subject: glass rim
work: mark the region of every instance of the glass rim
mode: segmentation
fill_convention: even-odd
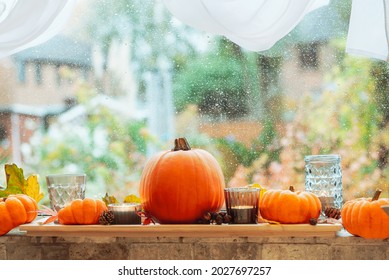
[[[131,211],[140,210],[136,208],[138,207],[141,207],[141,203],[111,203],[113,204],[108,204],[108,208],[113,211],[118,210],[129,210]]]
[[[46,175],[46,178],[54,178],[65,177],[63,178],[68,177],[86,177],[86,174],[84,173],[67,173],[65,174],[50,174]]]
[[[255,187],[228,187],[223,189],[225,190],[223,191],[228,192],[260,192],[260,189]]]
[[[308,155],[304,157],[305,162],[311,161],[310,162],[322,161],[329,162],[333,161],[337,161],[341,159],[340,155],[334,154],[328,154],[324,155]]]

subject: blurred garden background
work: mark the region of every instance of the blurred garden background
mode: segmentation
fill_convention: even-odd
[[[26,174],[39,173],[41,186],[45,189],[44,175],[55,173],[85,172],[88,176],[87,191],[88,196],[102,196],[107,192],[121,198],[131,193],[137,194],[140,175],[147,158],[158,151],[171,148],[175,137],[186,136],[192,147],[209,150],[220,162],[228,186],[241,186],[257,182],[265,188],[287,188],[291,185],[300,190],[304,189],[304,156],[314,154],[340,154],[342,163],[344,199],[372,195],[376,188],[382,188],[384,197],[389,197],[389,69],[387,63],[344,54],[351,0],[332,0],[329,5],[312,12],[289,34],[268,51],[263,53],[249,52],[224,38],[205,33],[184,25],[171,16],[160,1],[122,0],[115,1],[105,0],[92,1],[80,0],[73,18],[64,32],[41,46],[26,50],[9,58],[0,60],[0,163],[14,162],[24,169]]]

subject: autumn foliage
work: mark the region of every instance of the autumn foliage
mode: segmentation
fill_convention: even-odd
[[[305,184],[304,156],[314,154],[340,154],[343,177],[343,196],[345,201],[358,197],[372,196],[376,188],[382,189],[382,197],[389,197],[389,170],[388,166],[389,130],[388,117],[384,110],[379,109],[389,101],[379,94],[389,95],[384,90],[378,91],[378,87],[384,87],[376,81],[380,76],[384,77],[388,67],[369,60],[346,58],[338,68],[333,69],[333,73],[329,76],[320,94],[302,93],[298,98],[285,96],[288,111],[292,113],[292,117],[287,121],[279,122],[274,129],[277,134],[270,143],[259,152],[256,159],[246,165],[242,164],[237,167],[232,177],[228,179],[228,186],[237,186],[257,182],[269,189],[278,189],[289,185],[293,185],[302,190]],[[256,149],[253,144],[248,150]],[[381,69],[382,73],[376,73]]]

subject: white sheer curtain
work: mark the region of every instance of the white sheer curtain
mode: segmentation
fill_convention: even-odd
[[[353,0],[347,43],[346,51],[351,54],[361,55],[383,60],[389,61],[389,53],[388,49],[389,39],[389,0]]]
[[[0,58],[7,56],[27,48],[37,45],[46,41],[58,33],[68,20],[74,7],[76,0],[0,0]]]
[[[251,51],[263,51],[269,49],[279,40],[290,32],[306,14],[317,8],[328,4],[330,0],[162,0],[173,15],[183,22],[198,29],[219,35],[223,35],[239,45]],[[0,58],[7,56],[27,48],[43,43],[59,32],[68,20],[75,5],[76,0],[0,0]],[[346,51],[352,54],[358,54],[389,61],[389,0],[353,0]]]
[[[173,15],[183,22],[195,28],[215,34],[223,35],[239,45],[251,51],[263,51],[269,49],[279,40],[290,32],[300,21],[306,14],[315,9],[329,3],[329,0],[163,0],[166,6]]]

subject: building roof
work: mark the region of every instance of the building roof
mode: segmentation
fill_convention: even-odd
[[[16,61],[30,61],[56,64],[63,65],[73,65],[86,68],[92,68],[92,55],[91,46],[88,45],[82,42],[71,39],[62,35],[57,35],[48,41],[40,45],[22,51],[12,56]]]
[[[20,104],[13,104],[9,105],[0,105],[0,112],[1,114],[8,113],[14,113],[22,115],[26,115],[40,117],[44,117],[48,115],[57,115],[64,112],[67,108],[66,105],[54,105],[36,106]]]
[[[147,115],[147,111],[141,109],[134,111],[128,110],[127,100],[115,98],[105,95],[97,95],[91,99],[88,105],[83,104],[79,104],[60,114],[58,118],[58,122],[63,123],[78,122],[80,117],[85,116],[94,112],[99,108],[104,107],[109,109],[109,110],[118,114],[123,118],[130,119],[138,119],[136,120],[146,119]]]

